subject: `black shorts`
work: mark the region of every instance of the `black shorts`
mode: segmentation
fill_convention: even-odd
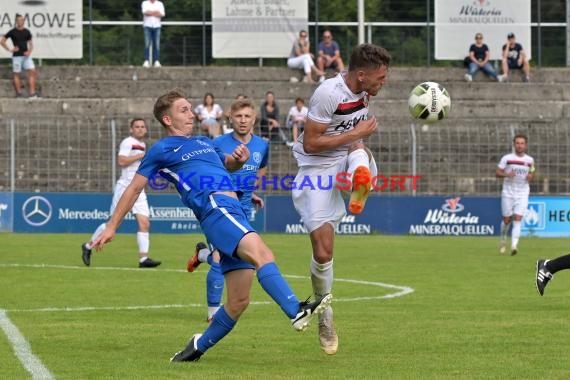
[[[510,69],[521,69],[523,68],[523,64],[519,65],[517,60],[510,60],[509,58],[508,63],[509,70]]]

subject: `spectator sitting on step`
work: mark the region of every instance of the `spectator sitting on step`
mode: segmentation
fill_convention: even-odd
[[[310,52],[310,43],[308,39],[308,34],[306,30],[301,30],[299,34],[299,38],[295,40],[289,57],[287,63],[288,67],[292,69],[302,69],[305,74],[303,81],[307,83],[315,83],[311,75],[313,70],[318,76],[324,76],[324,72],[317,68],[313,60],[313,56]]]
[[[503,55],[502,60],[502,69],[503,73],[502,78],[506,80],[509,74],[509,69],[519,69],[523,71],[524,75],[523,82],[530,82],[530,67],[528,59],[522,45],[516,42],[514,33],[509,33],[507,37],[508,39],[506,44],[502,48]]]
[[[333,40],[331,31],[327,29],[323,33],[323,40],[319,43],[318,48],[318,54],[317,63],[318,69],[324,72],[326,68],[331,68],[338,72],[344,71],[344,64],[342,58],[340,54],[340,48],[338,43],[334,40]],[[321,77],[320,81],[324,80],[324,77]]]
[[[204,95],[203,103],[197,106],[194,110],[195,115],[200,122],[201,129],[206,132],[211,139],[221,135],[221,127],[220,122],[223,116],[223,110],[219,104],[214,103],[214,96],[211,92]]]
[[[280,139],[282,143],[287,143],[287,138],[281,128],[280,119],[279,107],[275,99],[275,94],[271,91],[266,91],[265,100],[261,105],[260,110],[260,133],[261,137],[266,139],[271,142],[279,141]]]
[[[497,81],[501,82],[502,78],[497,73],[489,61],[490,59],[490,54],[488,46],[483,43],[483,36],[480,32],[475,35],[475,43],[470,45],[469,54],[469,60],[468,71],[465,75],[465,80],[469,82],[473,81],[473,76],[480,70]]]
[[[287,127],[292,130],[292,141],[287,143],[288,146],[292,147],[294,143],[297,139],[300,132],[303,132],[308,112],[308,108],[305,106],[305,102],[302,98],[298,97],[295,101],[295,105],[290,109],[286,119],[287,123]]]

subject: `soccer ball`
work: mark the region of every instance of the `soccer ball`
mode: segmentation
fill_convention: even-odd
[[[412,117],[426,123],[433,123],[438,121],[447,117],[450,111],[451,105],[451,99],[447,90],[440,84],[433,82],[425,82],[416,86],[411,92],[408,101],[409,111]]]

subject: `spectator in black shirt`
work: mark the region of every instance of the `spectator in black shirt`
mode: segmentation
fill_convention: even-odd
[[[37,98],[38,94],[36,88],[36,84],[37,72],[33,61],[31,55],[33,48],[32,36],[30,31],[24,27],[24,17],[17,13],[15,20],[15,27],[0,38],[0,44],[4,49],[13,54],[12,60],[13,78],[13,82],[16,93],[16,97],[23,97],[22,88],[22,82],[20,76],[23,67],[27,72],[30,98]],[[7,44],[7,39],[11,39],[13,47],[11,49]]]
[[[465,75],[465,80],[469,82],[473,81],[473,76],[480,70],[494,79],[498,81],[502,81],[502,78],[498,75],[489,61],[490,59],[490,54],[488,46],[483,43],[483,36],[480,32],[475,35],[475,43],[470,46],[469,53],[469,60],[468,71]]]
[[[503,51],[502,66],[503,75],[504,79],[508,79],[509,69],[521,69],[524,74],[523,82],[530,82],[529,72],[530,74],[530,68],[527,56],[521,44],[517,43],[513,33],[509,33],[507,37],[508,39],[507,44],[503,45],[502,50]]]

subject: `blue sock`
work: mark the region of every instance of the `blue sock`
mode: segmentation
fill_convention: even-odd
[[[230,317],[222,306],[216,313],[210,325],[204,332],[201,338],[198,340],[197,345],[198,350],[204,353],[230,332],[234,327],[237,322]]]
[[[258,280],[262,287],[281,308],[286,313],[289,318],[294,318],[297,314],[299,310],[299,300],[289,286],[279,271],[275,263],[271,262],[259,268],[257,272]]]
[[[224,277],[221,271],[220,264],[218,263],[212,262],[211,266],[207,274],[206,282],[207,290],[207,303],[209,307],[213,307],[220,306],[223,292],[224,284]]]

